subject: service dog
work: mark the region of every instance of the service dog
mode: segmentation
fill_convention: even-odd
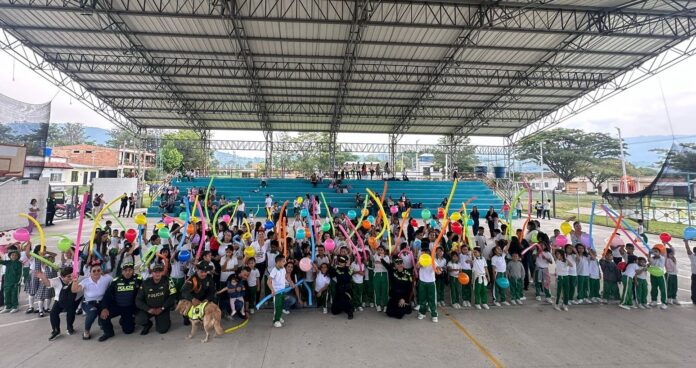
[[[199,310],[197,315],[191,316],[193,306],[190,300],[180,300],[175,310],[183,316],[189,317],[191,324],[191,331],[187,338],[188,339],[193,338],[197,331],[198,325],[202,323],[204,330],[206,334],[205,338],[200,341],[203,343],[208,342],[212,333],[214,338],[214,336],[220,336],[224,334],[224,331],[221,325],[221,321],[222,313],[219,307],[214,302],[206,302],[202,309],[202,315]]]

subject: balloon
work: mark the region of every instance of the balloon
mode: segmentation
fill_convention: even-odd
[[[25,242],[30,240],[30,235],[29,231],[25,228],[20,228],[16,229],[13,235],[14,239],[20,242]]]
[[[300,213],[301,217],[307,217],[309,213],[307,209],[305,208],[303,208]]]
[[[297,200],[298,204],[302,204],[303,202],[303,197],[299,196],[298,195]]]
[[[672,238],[670,234],[665,232],[664,232],[659,235],[659,236],[662,243],[666,243],[670,242]]]
[[[397,213],[398,213],[398,208],[397,206],[394,206],[390,207],[390,213],[393,215]]]
[[[274,227],[274,223],[270,220],[266,220],[265,225],[264,223],[264,228],[267,230],[273,229]]]
[[[163,223],[157,223],[156,225],[155,223],[155,228],[159,230],[160,229],[164,228],[165,226],[165,224]]]
[[[378,244],[376,238],[372,236],[368,238],[368,243],[369,245],[372,249],[376,249]]]
[[[382,210],[379,210],[377,215],[379,218],[383,218],[383,214]]]
[[[251,258],[255,256],[256,253],[254,248],[250,246],[246,247],[245,247],[243,252],[245,257],[247,258]]]
[[[186,211],[184,211],[179,213],[179,219],[183,220],[184,221],[186,220],[187,216],[187,215]]]
[[[537,230],[533,230],[530,234],[530,237],[531,243],[538,243],[538,232]]]
[[[469,218],[467,221],[467,225],[469,226],[473,226],[474,224],[474,223],[473,219]]]
[[[560,229],[563,234],[567,236],[572,230],[572,227],[570,223],[568,222],[564,222],[560,225]]]
[[[501,288],[505,289],[509,288],[510,284],[508,279],[504,277],[500,278],[497,278],[496,280],[496,284]]]
[[[421,216],[423,220],[431,219],[432,215],[430,211],[431,210],[426,209],[422,210],[421,215]]]
[[[324,232],[328,232],[331,228],[331,227],[330,223],[326,222],[327,223],[323,223],[321,229]]]
[[[165,227],[161,227],[163,228],[159,229],[158,234],[162,239],[169,239],[170,237],[170,233],[169,228]]]
[[[451,228],[454,233],[462,235],[463,227],[459,222],[454,222],[452,223],[451,224]]]
[[[686,227],[684,230],[683,234],[683,238],[687,240],[691,240],[696,239],[696,228],[692,227]]]
[[[186,262],[190,260],[191,258],[191,253],[187,250],[181,250],[178,255],[178,260],[181,262]]]
[[[415,228],[416,227],[418,227],[418,223],[417,220],[413,219],[410,221],[410,225]]]
[[[193,224],[189,224],[187,227],[187,234],[189,235],[193,235],[195,231],[195,226]]]
[[[558,247],[564,247],[568,242],[567,238],[563,235],[558,235],[555,239],[555,245]]]
[[[371,227],[371,222],[370,224],[369,220],[363,220],[362,225],[362,227],[366,229],[370,229]]]
[[[129,243],[133,243],[137,237],[137,233],[135,229],[128,229],[125,234],[125,238]]]
[[[296,231],[296,238],[297,240],[305,238],[305,230],[301,228]]]
[[[443,208],[438,208],[438,212],[437,215],[438,219],[443,219],[445,216],[445,212]]]
[[[432,262],[432,258],[429,254],[423,253],[425,254],[421,254],[419,258],[419,265],[422,267],[426,267],[431,266]]]
[[[58,243],[57,246],[58,250],[62,252],[67,252],[72,246],[72,241],[66,238],[62,238]]]
[[[243,240],[247,240],[251,239],[252,236],[251,233],[247,232],[242,235],[242,238]]]
[[[335,215],[339,213],[339,209],[336,207],[335,206],[332,210],[333,214]]]
[[[134,217],[134,222],[139,225],[146,225],[147,221],[147,220],[144,214],[139,214]]]
[[[165,216],[165,218],[163,220],[164,223],[168,225],[172,223],[173,222],[173,218],[168,216]]]
[[[362,209],[361,212],[362,216],[367,216],[369,215],[369,211],[366,209]]]
[[[305,238],[308,239],[311,237],[311,233],[309,227],[306,227],[305,230]]]
[[[305,257],[301,259],[299,263],[300,270],[304,271],[302,272],[307,272],[311,270],[312,266],[312,263],[310,259],[311,258]]]
[[[402,215],[402,219],[406,219],[408,217],[409,213],[407,212],[403,212]]]
[[[619,247],[618,246],[624,245],[624,241],[617,235],[612,239],[611,245]]]
[[[661,244],[657,244],[653,246],[653,249],[659,250],[660,254],[664,255],[666,253],[666,249],[665,245]]]
[[[665,272],[662,268],[655,266],[650,266],[647,268],[647,272],[652,276],[657,277],[663,277],[665,273]]]
[[[627,263],[624,261],[623,261],[619,263],[618,264],[617,266],[621,272],[624,272],[627,266]]]
[[[582,234],[580,239],[580,243],[584,245],[585,247],[589,247],[591,243],[590,240],[589,234]]]
[[[433,219],[431,219],[430,222],[430,227],[432,228],[436,228],[437,226],[437,222]]]
[[[353,210],[349,210],[347,213],[347,217],[352,220],[356,218],[357,215],[355,211]]]
[[[196,216],[191,216],[190,218],[190,222],[192,223],[196,223],[199,222],[199,218]]]
[[[222,221],[226,223],[229,223],[231,219],[230,215],[226,214],[222,216]]]
[[[457,277],[460,284],[463,285],[467,285],[469,282],[470,281],[468,275],[464,272],[460,272]]]
[[[413,247],[416,249],[420,249],[422,243],[420,239],[415,239],[413,243]]]
[[[335,249],[335,244],[334,240],[330,239],[325,240],[324,242],[324,246],[326,250],[326,251],[331,252]]]
[[[456,222],[460,220],[461,218],[461,213],[457,212],[455,212],[450,215],[450,220],[454,222]]]
[[[367,221],[369,221],[370,224],[374,224],[375,222],[375,217],[373,216],[368,216]]]

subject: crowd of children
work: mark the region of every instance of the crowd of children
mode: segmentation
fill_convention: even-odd
[[[623,309],[658,307],[662,309],[677,302],[677,262],[671,244],[652,249],[648,258],[638,255],[633,244],[615,245],[601,253],[588,245],[580,224],[576,222],[566,244],[559,244],[560,231],[554,229],[552,237],[543,232],[538,220],[529,221],[526,229],[517,229],[515,236],[506,236],[507,227],[499,222],[487,237],[484,227],[478,227],[470,241],[452,223],[444,230],[436,217],[422,222],[400,216],[402,211],[394,211],[387,221],[350,218],[348,214],[337,214],[330,227],[316,221],[314,229],[304,229],[310,222],[298,216],[287,224],[287,237],[280,236],[281,228],[272,222],[278,218],[269,212],[270,219],[251,223],[245,218],[221,217],[214,229],[205,228],[201,220],[183,228],[182,220],[164,217],[150,232],[144,227],[136,240],[124,230],[111,229],[110,221],[96,233],[94,241],[96,252],[86,252],[87,244],[81,246],[80,257],[74,258],[75,246],[60,253],[44,252],[42,257],[60,266],[57,271],[33,256],[41,251],[29,242],[9,244],[1,263],[4,267],[3,290],[5,312],[14,313],[19,309],[19,286],[23,283],[29,306],[25,313],[38,313],[40,317],[59,306],[58,312],[51,315],[52,323],[60,312],[70,308],[79,313],[99,304],[80,304],[81,292],[77,287],[68,308],[60,299],[66,297],[62,291],[71,283],[69,269],[77,268],[80,280],[88,279],[96,266],[112,282],[130,280],[132,269],[141,281],[163,274],[172,283],[171,296],[182,299],[187,284],[195,277],[214,286],[216,293],[211,299],[219,304],[226,318],[248,318],[254,311],[258,301],[271,296],[267,305],[273,307],[273,325],[281,328],[292,309],[312,306],[324,313],[345,314],[349,320],[366,308],[374,308],[390,317],[402,318],[414,310],[420,320],[429,315],[433,322],[438,322],[438,307],[482,309],[499,308],[526,303],[525,292],[531,284],[537,301],[551,305],[557,310],[567,311],[571,305],[616,303]],[[302,209],[310,216],[320,212],[321,206],[308,206],[306,200]],[[95,313],[86,313],[101,320],[112,318],[99,314],[105,307],[100,305]],[[693,270],[696,258],[685,242]],[[337,229],[356,229],[350,235]],[[107,281],[91,278],[95,285]],[[555,279],[555,298],[550,292]],[[136,314],[135,308],[124,313]],[[69,332],[74,331],[69,320]],[[56,338],[55,328],[50,337]],[[91,302],[101,303],[98,297]]]

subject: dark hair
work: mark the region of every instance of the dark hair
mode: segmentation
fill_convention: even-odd
[[[70,275],[73,273],[73,268],[72,266],[68,266],[63,268],[62,268],[60,272],[60,276],[63,277]]]
[[[275,261],[276,263],[284,260],[285,259],[284,255],[280,254],[275,257]]]
[[[558,254],[561,255],[562,261],[565,262],[566,260],[566,255],[564,250],[560,248],[556,248],[554,251],[554,255]]]
[[[634,255],[629,255],[627,258],[627,264],[635,263],[637,261],[637,257]]]

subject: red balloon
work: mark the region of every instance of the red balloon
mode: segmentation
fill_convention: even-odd
[[[125,234],[125,238],[129,243],[133,243],[137,237],[137,233],[135,229],[128,229]]]
[[[665,232],[662,232],[659,237],[662,242],[662,243],[666,243],[670,242],[672,238],[670,234]]]
[[[417,220],[413,219],[412,219],[410,223],[412,227],[417,227],[418,225],[418,224]]]
[[[459,234],[461,235],[463,230],[462,224],[458,222],[454,222],[451,224],[451,228],[454,233]]]
[[[445,212],[443,208],[438,208],[438,213],[437,215],[439,219],[443,219],[445,216]]]

